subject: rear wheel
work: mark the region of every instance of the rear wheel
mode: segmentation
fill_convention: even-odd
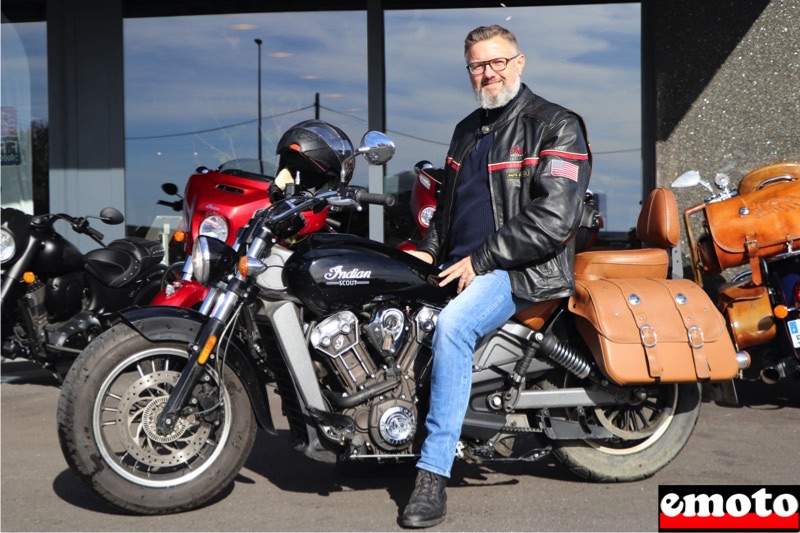
[[[623,405],[588,408],[584,411],[590,424],[601,426],[612,434],[612,438],[600,440],[556,440],[552,442],[554,455],[575,473],[584,478],[600,482],[612,482],[633,481],[648,478],[669,464],[680,452],[689,440],[698,419],[701,403],[700,384],[692,383],[641,387],[648,392],[647,398],[639,402]],[[571,410],[562,410],[559,414],[575,420],[578,414]]]
[[[95,493],[113,505],[124,510],[144,514],[159,514],[184,511],[201,506],[229,485],[240,470],[252,447],[255,437],[256,423],[245,389],[233,371],[226,369],[220,374],[209,367],[191,394],[191,406],[185,409],[171,432],[166,435],[157,431],[156,422],[187,361],[187,345],[180,343],[152,343],[126,325],[120,324],[105,332],[87,347],[73,365],[63,384],[58,409],[58,433],[63,453],[72,470]]]

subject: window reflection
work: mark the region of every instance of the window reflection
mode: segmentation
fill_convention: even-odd
[[[258,46],[254,39],[261,39],[261,101],[263,157],[269,174],[275,173],[275,147],[281,134],[293,124],[317,116],[342,128],[356,144],[367,129],[367,61],[365,12],[300,12],[130,19],[124,21],[125,68],[126,212],[129,222],[146,228],[157,215],[172,214],[168,208],[155,204],[163,195],[159,189],[163,182],[174,182],[181,190],[198,165],[214,168],[231,159],[258,157]],[[366,165],[362,165],[353,181],[366,186]]]
[[[229,159],[258,156],[258,48],[254,40],[261,39],[263,155],[274,173],[274,147],[282,132],[291,125],[315,116],[341,127],[356,145],[367,128],[367,68],[366,13],[335,11],[125,19],[124,24],[125,63],[126,213],[129,223],[146,227],[157,215],[173,214],[155,202],[164,197],[159,185],[170,181],[182,187],[198,165],[214,168]],[[387,164],[386,192],[410,188],[414,163],[426,159],[441,166],[454,125],[476,107],[463,60],[463,37],[477,25],[499,23],[515,32],[528,59],[524,80],[537,94],[575,110],[585,118],[596,161],[590,187],[604,198],[606,230],[626,231],[634,225],[641,195],[641,163],[640,4],[620,4],[444,10],[397,10],[385,12],[387,132],[397,144],[396,156]],[[367,165],[359,164],[353,183],[367,186]]]
[[[3,18],[0,49],[1,54],[2,106],[2,207],[12,207],[34,214],[46,213],[49,209],[48,186],[48,122],[47,99],[46,40],[46,22],[10,22]]]
[[[585,118],[595,158],[590,189],[601,194],[607,204],[604,213],[606,230],[625,231],[634,226],[641,197],[641,129],[640,4],[621,4],[443,10],[407,10],[386,12],[386,38],[387,127],[397,146],[397,154],[388,166],[390,175],[410,170],[416,161],[426,159],[438,166],[442,166],[454,125],[477,107],[471,90],[463,56],[463,39],[470,30],[481,25],[500,24],[514,32],[527,59],[523,80],[535,93],[575,111]]]

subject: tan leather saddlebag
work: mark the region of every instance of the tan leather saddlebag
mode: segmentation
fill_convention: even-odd
[[[617,384],[675,383],[729,380],[735,376],[739,369],[734,348],[723,317],[702,288],[688,280],[650,279],[577,280],[575,293],[570,299],[570,309],[576,316],[578,329],[604,373]]]
[[[706,247],[713,242],[713,252],[720,269],[735,267],[750,262],[755,284],[760,284],[759,258],[775,255],[789,251],[789,245],[796,250],[800,245],[800,180],[789,182],[775,183],[764,188],[736,196],[723,201],[711,203],[705,206],[706,217],[711,237],[711,243],[706,242]],[[711,255],[710,250],[706,250],[704,255]]]
[[[767,286],[761,285],[753,285],[749,279],[721,286],[719,296],[720,308],[727,317],[732,337],[736,347],[742,349],[770,342],[777,335],[777,328]]]

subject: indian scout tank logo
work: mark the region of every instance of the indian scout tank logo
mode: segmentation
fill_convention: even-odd
[[[329,269],[327,273],[323,276],[326,281],[326,285],[348,286],[357,285],[364,285],[369,284],[372,272],[369,270],[360,270],[356,268],[346,270],[340,265]]]

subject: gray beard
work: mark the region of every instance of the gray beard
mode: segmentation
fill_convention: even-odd
[[[521,78],[518,78],[514,84],[510,85],[505,85],[502,91],[496,96],[491,96],[483,91],[483,87],[478,87],[473,91],[481,109],[495,109],[503,107],[509,103],[518,93],[521,85]]]

